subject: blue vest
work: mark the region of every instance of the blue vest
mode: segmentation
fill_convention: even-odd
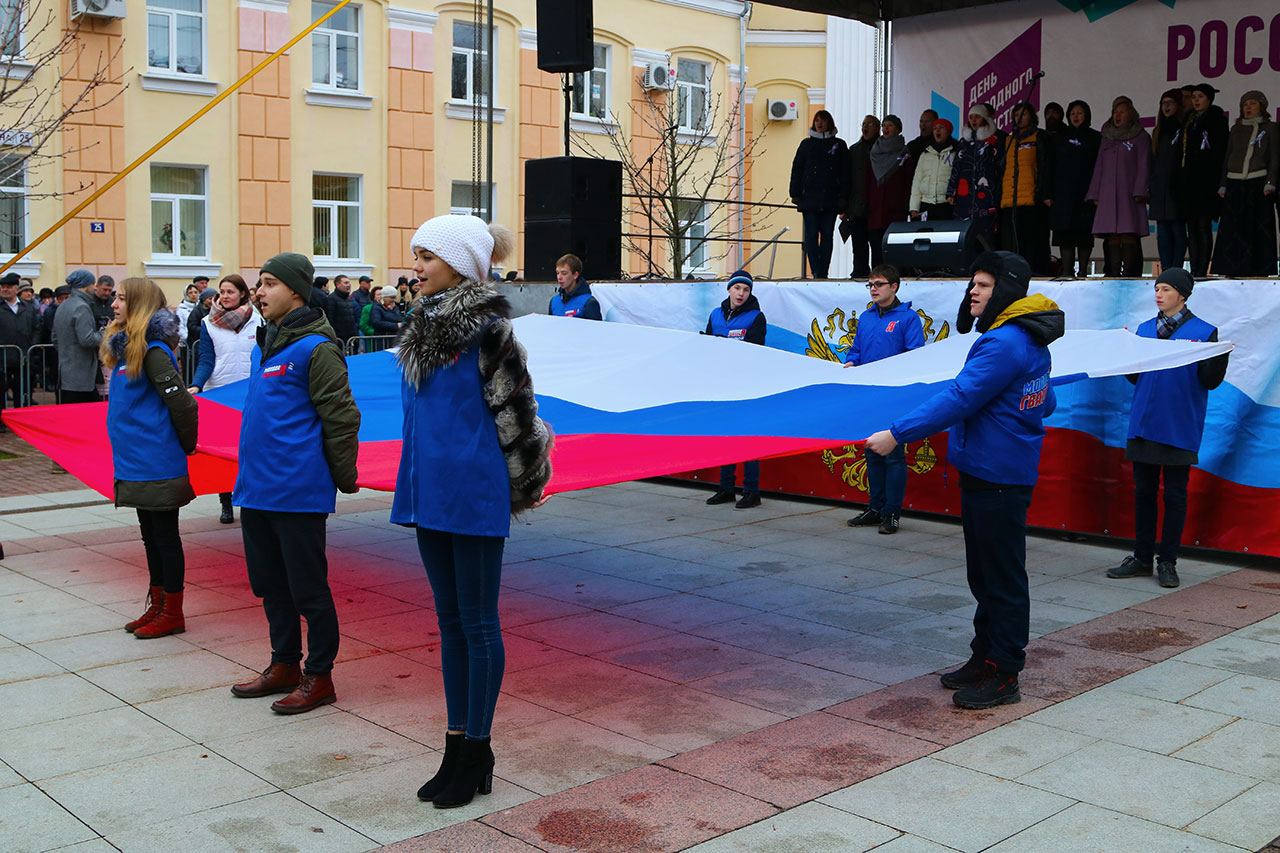
[[[1208,390],[1199,380],[1198,362],[1181,367],[1139,374],[1132,402],[1128,438],[1141,438],[1198,453],[1202,439],[1207,408]],[[1170,338],[1176,340],[1207,341],[1217,331],[1215,327],[1197,317],[1192,317],[1178,328]],[[1139,326],[1137,333],[1140,337],[1157,338],[1157,319],[1153,318]]]
[[[554,316],[564,316],[571,317],[578,316],[583,310],[589,300],[594,296],[588,288],[579,288],[577,292],[567,300],[563,299],[563,294],[558,290],[551,299],[549,313]]]
[[[462,352],[454,363],[434,370],[416,390],[402,379],[403,426],[401,455],[390,522],[471,536],[509,536],[511,506],[509,473],[498,438],[495,420],[483,398],[483,380],[479,370],[477,346]]]
[[[108,403],[107,426],[113,457],[115,479],[128,482],[148,482],[174,479],[188,475],[187,457],[182,449],[167,406],[144,371],[137,378],[129,379],[126,374],[126,365],[122,362],[116,366],[110,382]],[[171,349],[161,341],[150,341],[147,349],[160,348],[171,358],[177,370],[177,362]]]
[[[738,313],[730,320],[725,319],[722,307],[717,307],[711,313],[709,318],[712,334],[719,337],[725,337],[741,341],[745,340],[746,334],[753,323],[762,312],[757,309],[749,310]]]
[[[263,361],[261,348],[255,349],[240,431],[239,468],[233,495],[233,503],[244,508],[283,512],[332,513],[336,507],[336,488],[324,453],[322,425],[309,391],[309,361],[316,347],[329,341],[324,335],[310,334],[292,342]]]

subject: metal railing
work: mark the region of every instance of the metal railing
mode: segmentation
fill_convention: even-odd
[[[40,405],[57,404],[61,402],[61,392],[59,379],[58,356],[55,346],[51,343],[33,345],[27,349],[25,354],[28,395],[28,405]]]
[[[348,338],[344,344],[344,354],[350,356],[386,350],[396,345],[399,339],[399,334],[393,335],[361,335]]]
[[[11,407],[18,408],[28,405],[28,383],[26,359],[22,348],[15,344],[0,345],[0,407]]]

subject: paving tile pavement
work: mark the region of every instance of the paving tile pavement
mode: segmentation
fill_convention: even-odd
[[[237,700],[224,688],[266,664],[266,623],[245,579],[237,527],[218,524],[216,498],[200,498],[183,513],[191,613],[186,634],[141,643],[118,629],[146,593],[135,519],[84,491],[0,499],[7,558],[0,566],[0,849],[171,849],[440,850],[868,850],[903,853],[964,849],[1054,849],[1255,850],[1276,836],[1280,763],[1269,751],[1280,726],[1280,574],[1266,567],[1187,559],[1184,588],[1170,592],[1142,582],[1106,583],[1100,572],[1124,553],[1119,546],[1031,538],[1033,633],[1021,704],[973,714],[956,710],[935,674],[966,658],[970,607],[958,525],[910,517],[894,541],[844,527],[849,509],[770,498],[758,512],[704,506],[704,490],[641,481],[559,497],[518,524],[508,545],[501,609],[508,637],[508,668],[494,729],[499,761],[493,793],[456,812],[435,810],[412,795],[439,761],[444,719],[435,616],[412,536],[386,522],[389,495],[345,497],[330,523],[329,558],[344,639],[335,675],[340,701],[298,719],[273,715],[266,700]],[[1134,768],[1193,780],[1195,790],[1167,799],[1137,791]],[[158,786],[178,792],[181,808],[127,807]],[[1004,808],[997,821],[947,817],[989,810]]]

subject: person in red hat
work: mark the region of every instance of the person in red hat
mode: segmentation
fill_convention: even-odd
[[[958,144],[953,135],[953,125],[947,119],[938,119],[932,123],[932,140],[919,154],[910,194],[909,209],[911,217],[919,217],[926,220],[948,220],[953,218],[953,206],[948,200],[947,193]]]

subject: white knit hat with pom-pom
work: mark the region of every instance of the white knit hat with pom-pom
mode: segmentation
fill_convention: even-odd
[[[422,224],[411,240],[411,250],[424,249],[443,260],[464,278],[483,281],[487,276],[493,263],[502,259],[509,252],[514,239],[509,229],[499,225],[489,225],[475,216],[450,214],[436,217]]]

